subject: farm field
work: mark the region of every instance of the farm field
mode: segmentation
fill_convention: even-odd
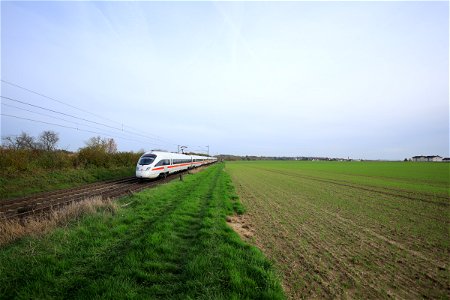
[[[226,216],[242,212],[243,208],[234,193],[229,175],[223,171],[224,164],[215,164],[196,174],[183,176],[183,181],[175,181],[122,198],[118,202],[115,209],[99,209],[96,213],[82,216],[48,234],[25,238],[0,248],[0,300],[13,298],[30,299],[102,298],[111,299],[139,298],[152,299],[284,299],[282,288],[271,264],[258,249],[243,242],[240,238],[226,223]]]
[[[272,260],[283,277],[283,284],[288,297],[292,299],[307,298],[405,298],[448,298],[450,289],[449,282],[449,165],[442,163],[364,162],[295,162],[258,161],[254,162],[228,162],[225,169],[231,176],[237,192],[247,211],[239,220],[241,226],[249,228],[250,234],[246,237],[261,249]]]

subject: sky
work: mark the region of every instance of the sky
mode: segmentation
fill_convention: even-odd
[[[395,160],[420,155],[449,155],[449,2],[294,2],[41,2],[1,1],[1,137],[28,133],[37,137],[43,130],[54,130],[60,134],[59,148],[75,151],[90,137],[98,135],[115,138],[120,151],[162,149],[176,152],[178,144],[188,146],[187,151],[206,152],[208,145],[211,154],[283,156],[313,156]]]

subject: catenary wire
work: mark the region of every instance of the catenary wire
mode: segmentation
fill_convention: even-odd
[[[37,112],[23,108],[16,106],[4,103],[3,103],[0,105],[10,107],[29,112],[43,116],[49,117],[55,119],[74,124],[78,126],[84,126],[88,126],[91,128],[98,130],[104,130],[104,129],[96,127],[90,125],[82,124],[81,123],[54,116],[47,114]],[[123,138],[123,137],[111,132],[106,131],[106,134],[105,132],[102,134],[116,135],[121,138]],[[165,146],[161,144],[154,144],[153,140],[152,143],[151,141],[152,145]],[[77,127],[78,131],[80,129]]]
[[[65,102],[46,95],[28,88],[22,86],[18,84],[2,79],[1,78],[1,82],[37,95],[42,97],[59,103],[70,107],[89,114],[108,121],[122,126],[127,128],[134,129],[134,134],[139,135],[138,131],[145,134],[149,134],[148,133],[133,127],[124,124],[117,121],[112,120],[91,112],[81,108],[75,106]],[[152,135],[155,137],[150,137],[146,136],[147,138],[160,140],[160,141],[169,143],[173,145],[177,144],[171,141],[163,140],[158,136],[156,135]],[[133,131],[129,130],[128,131],[128,132],[133,133]]]
[[[100,132],[83,129],[78,128],[70,126],[63,125],[55,123],[48,122],[40,120],[38,120],[12,115],[1,113],[0,115],[29,121],[40,123],[57,126],[65,128],[72,129],[79,131],[102,135],[110,137],[113,137],[126,140],[142,143],[142,141],[132,139],[109,134],[107,134]],[[163,145],[157,144],[151,144],[154,146],[161,146]]]
[[[40,106],[16,99],[4,96],[0,96],[2,98],[11,101],[19,103],[33,107],[48,111],[58,114],[70,117],[76,119],[95,124],[103,126],[109,128],[117,130],[121,132],[125,132],[125,130],[112,126],[107,125],[99,122],[94,121],[79,117],[69,114]],[[126,131],[126,132],[143,137],[154,140],[157,140],[166,143],[164,142],[166,141],[155,138],[150,137],[136,133],[131,133],[130,131]]]

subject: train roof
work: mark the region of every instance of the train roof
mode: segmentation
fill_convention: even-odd
[[[217,159],[214,157],[204,156],[194,155],[190,155],[177,153],[161,151],[148,151],[150,152],[145,152],[142,156],[150,154],[153,154],[163,158],[182,159],[188,158],[199,159]]]

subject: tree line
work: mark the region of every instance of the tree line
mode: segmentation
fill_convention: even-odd
[[[73,152],[58,148],[59,134],[50,130],[41,132],[36,138],[25,132],[15,136],[2,137],[3,142],[0,148],[0,172],[4,176],[13,176],[23,171],[50,170],[73,168],[92,168],[101,167],[105,168],[128,167],[133,167],[142,153],[128,152],[119,152],[117,149],[117,142],[112,138],[103,138],[99,136],[92,137],[85,141],[85,146],[78,149],[78,151]]]

